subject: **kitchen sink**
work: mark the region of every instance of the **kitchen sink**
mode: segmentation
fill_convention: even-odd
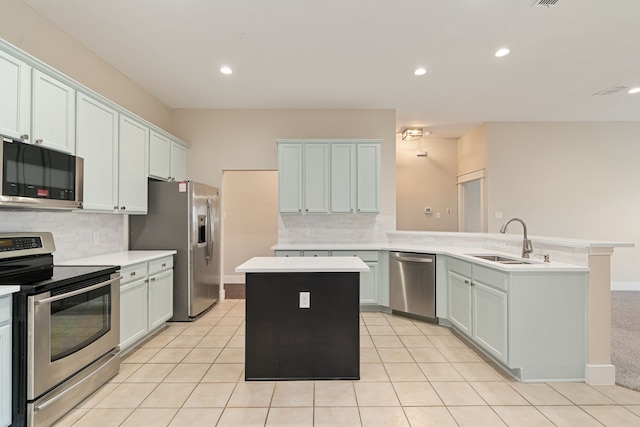
[[[532,264],[533,262],[521,259],[513,258],[506,257],[497,255],[471,255],[471,256],[482,259],[490,261],[497,262],[504,264]]]

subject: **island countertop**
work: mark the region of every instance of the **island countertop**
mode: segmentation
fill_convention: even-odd
[[[369,268],[360,258],[356,257],[254,257],[243,263],[235,269],[236,272],[253,273],[285,273],[308,272],[368,272]]]

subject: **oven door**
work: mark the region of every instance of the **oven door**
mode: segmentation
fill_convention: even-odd
[[[116,272],[107,280],[73,285],[29,297],[28,310],[27,379],[27,400],[33,400],[93,362],[119,345],[120,315],[120,276]]]

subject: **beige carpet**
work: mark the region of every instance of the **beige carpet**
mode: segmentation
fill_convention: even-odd
[[[612,325],[611,329],[612,341],[612,362],[616,369],[616,384],[635,390],[640,391],[640,291],[611,291]]]

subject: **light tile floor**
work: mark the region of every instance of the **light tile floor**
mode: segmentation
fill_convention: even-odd
[[[243,382],[245,300],[225,300],[193,323],[173,323],[124,359],[119,374],[57,423],[56,427],[158,426],[187,427],[214,426],[472,426],[640,426],[640,393],[616,386],[590,386],[583,383],[547,383],[523,384],[515,381],[490,364],[444,327],[381,313],[361,313],[361,381]]]

